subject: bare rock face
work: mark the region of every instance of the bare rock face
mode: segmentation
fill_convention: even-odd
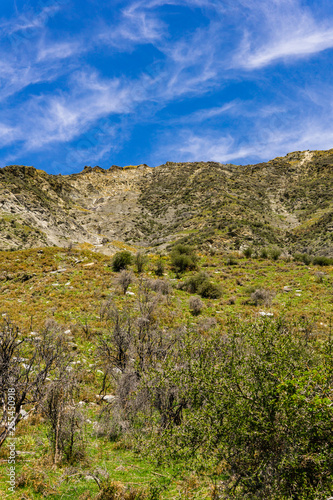
[[[333,150],[328,151],[298,152],[257,165],[240,166],[211,162],[177,163],[169,162],[154,169],[144,165],[120,168],[114,165],[106,170],[99,167],[85,167],[81,173],[69,175],[51,175],[31,167],[13,165],[0,169],[0,249],[25,248],[52,245],[67,246],[71,244],[85,243],[99,251],[112,254],[120,241],[135,245],[163,248],[178,238],[204,248],[236,249],[251,245],[265,246],[278,245],[286,251],[309,251],[326,255],[333,255],[333,188]]]

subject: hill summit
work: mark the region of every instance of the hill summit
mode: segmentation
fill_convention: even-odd
[[[13,165],[0,169],[0,249],[15,249],[56,245],[65,246],[85,243],[106,254],[113,254],[120,242],[135,246],[165,248],[176,240],[182,240],[205,249],[214,248],[227,251],[252,247],[278,246],[287,253],[298,251],[333,256],[333,150],[294,152],[264,163],[242,166],[212,162],[168,163],[154,168],[145,165],[123,167],[113,166],[107,170],[99,167],[85,167],[81,173],[68,175],[50,175],[33,167]]]

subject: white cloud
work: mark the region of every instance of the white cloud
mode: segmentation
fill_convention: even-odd
[[[0,46],[0,102],[17,93],[16,105],[0,110],[0,120],[8,125],[0,126],[0,140],[2,144],[23,142],[23,151],[38,150],[61,143],[66,144],[87,133],[100,118],[131,114],[132,123],[137,124],[143,118],[154,122],[156,110],[186,98],[201,97],[216,88],[220,90],[230,81],[242,81],[245,69],[256,78],[252,71],[284,59],[295,59],[333,47],[333,31],[328,20],[316,21],[310,11],[300,6],[298,0],[236,0],[232,3],[218,0],[143,0],[130,2],[118,12],[119,16],[115,24],[104,27],[97,34],[95,25],[89,34],[84,31],[76,37],[53,41],[46,21],[58,11],[57,1],[49,12],[46,8],[36,15],[18,17],[3,26],[3,32],[23,34],[31,28],[37,37],[30,39],[23,36],[19,51],[7,54]],[[251,101],[242,101],[237,98],[219,107],[220,98],[209,108],[200,110],[180,119],[171,118],[164,126],[186,126],[169,148],[178,159],[211,159],[219,161],[234,161],[251,156],[260,159],[268,158],[289,148],[308,148],[315,140],[326,148],[332,136],[326,109],[316,87],[307,91],[309,95],[298,96],[301,106],[309,100],[318,106],[318,116],[325,116],[325,126],[310,120],[304,110],[295,111],[294,104],[274,92],[271,104],[255,95]],[[141,44],[153,44],[156,58],[161,63],[149,68],[142,66],[137,77],[105,78],[78,57],[85,52],[93,54],[96,39],[111,54],[123,51],[131,52]],[[178,31],[176,36],[171,37],[160,8],[168,5],[185,6],[191,9],[201,8],[203,23],[198,15],[198,26]],[[102,158],[126,137],[126,130],[114,128],[108,130],[114,146],[104,143],[90,148],[95,159]],[[234,137],[231,131],[219,134],[211,130],[197,131],[198,124],[209,120],[223,123],[226,114],[232,127],[232,118],[238,121]],[[54,82],[56,88],[39,95],[18,95],[24,88],[42,82]],[[295,115],[286,127],[282,121],[290,113]],[[85,156],[87,148],[78,146],[76,153]],[[269,83],[262,81],[263,93]],[[244,35],[242,39],[240,31],[244,26]],[[271,121],[276,115],[281,118]]]
[[[279,128],[270,127],[264,128],[255,128],[248,136],[241,139],[229,133],[210,131],[195,133],[190,129],[177,130],[177,138],[173,137],[168,143],[160,147],[157,156],[165,161],[169,159],[176,161],[214,161],[222,163],[239,163],[245,158],[251,158],[253,163],[269,160],[277,156],[281,156],[293,151],[312,149],[319,150],[331,149],[333,144],[333,126],[329,127],[318,120],[314,123],[310,118],[298,127],[292,124]]]
[[[52,5],[47,6],[43,7],[39,12],[28,11],[24,13],[18,14],[11,20],[3,21],[0,25],[0,29],[3,35],[9,36],[19,32],[24,32],[27,30],[37,30],[44,27],[47,24],[48,20],[61,10],[62,4],[65,2],[58,0],[54,0]]]
[[[40,45],[37,55],[36,62],[38,63],[45,60],[49,62],[53,60],[60,59],[67,59],[73,56],[83,52],[85,49],[84,44],[77,41],[73,42],[69,41],[68,42],[64,41],[65,42],[53,43],[45,43]]]
[[[29,132],[22,130],[27,149],[37,149],[54,142],[67,142],[79,136],[86,131],[100,118],[113,114],[128,113],[132,100],[129,87],[124,86],[118,79],[108,80],[99,78],[96,73],[89,74],[82,72],[72,76],[72,86],[70,92],[60,94],[55,96],[32,99],[27,108],[29,115],[34,118],[28,119],[25,125],[29,127]]]
[[[154,13],[136,4],[131,4],[130,6],[123,9],[120,21],[115,25],[105,27],[99,35],[99,40],[103,43],[109,44],[115,47],[119,50],[129,50],[137,45],[146,44],[150,43],[155,44],[162,39],[165,33],[165,25]]]
[[[280,60],[292,60],[314,54],[333,47],[333,33],[332,22],[327,19],[316,21],[310,11],[299,4],[298,0],[273,0],[269,2],[263,0],[255,3],[251,0],[240,0],[243,5],[247,7],[253,19],[252,24],[245,26],[243,39],[234,56],[230,65],[235,68],[239,67],[249,70],[255,70],[274,63]]]

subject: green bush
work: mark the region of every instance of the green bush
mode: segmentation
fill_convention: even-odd
[[[229,256],[226,260],[226,265],[230,266],[237,265],[238,263],[237,259],[233,256]]]
[[[208,298],[215,299],[219,298],[222,294],[222,293],[219,286],[215,284],[210,281],[204,281],[200,286],[198,290],[199,295],[204,298]]]
[[[193,293],[198,293],[200,287],[204,282],[209,280],[209,275],[203,271],[200,271],[200,272],[194,275],[189,277],[186,281],[184,285],[184,288],[190,293],[195,294]]]
[[[253,254],[253,250],[252,247],[248,247],[243,250],[243,255],[247,258],[251,258],[252,254]]]
[[[198,258],[195,253],[193,247],[187,245],[179,244],[173,248],[170,255],[172,268],[174,269],[177,274],[181,274],[187,270],[191,270],[196,268]]]
[[[198,293],[201,297],[206,298],[210,298],[215,299],[221,297],[221,291],[219,286],[213,283],[209,279],[209,275],[202,271],[188,278],[182,287],[190,293]]]
[[[265,248],[263,248],[260,253],[260,257],[264,259],[267,259],[268,257],[268,250]]]
[[[313,263],[315,265],[324,266],[328,266],[333,265],[333,259],[328,257],[322,256],[316,256],[315,258],[314,256]]]
[[[165,269],[164,261],[163,260],[161,256],[156,263],[155,274],[160,277],[164,275]]]
[[[112,270],[116,272],[118,272],[122,270],[127,268],[132,262],[132,254],[128,251],[120,251],[122,252],[117,252],[114,256],[112,262]]]
[[[145,255],[141,252],[137,252],[137,253],[135,256],[135,265],[137,269],[137,271],[140,275],[143,272],[144,268],[147,263],[147,256]]]
[[[167,399],[165,407],[159,406],[166,416],[161,422],[164,432],[156,432],[153,441],[153,452],[162,460],[176,460],[187,469],[210,473],[217,469],[222,470],[223,482],[218,486],[224,498],[242,499],[247,498],[283,500],[313,500],[330,497],[333,485],[333,411],[330,394],[332,383],[332,342],[306,338],[280,320],[267,320],[249,324],[234,323],[223,336],[220,331],[206,339],[201,334],[193,335],[182,342],[182,350],[176,345],[171,361],[150,374],[152,401],[157,401],[160,394],[170,394],[173,408],[182,408],[180,415],[168,410]]]
[[[293,256],[294,261],[297,262],[302,262],[307,265],[311,264],[313,259],[312,257],[307,254],[297,253],[296,252]]]
[[[277,260],[278,260],[281,254],[282,253],[280,249],[276,247],[274,247],[270,249],[269,254],[272,260],[276,261]]]

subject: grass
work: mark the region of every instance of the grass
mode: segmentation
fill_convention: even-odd
[[[44,422],[38,415],[18,425],[16,437],[17,450],[21,452],[17,457],[16,470],[19,485],[11,498],[15,499],[41,499],[45,497],[56,500],[62,498],[89,499],[98,493],[98,485],[90,476],[97,469],[106,470],[112,480],[139,487],[147,487],[158,480],[165,480],[171,487],[162,493],[162,499],[190,498],[209,498],[210,484],[207,479],[190,477],[181,480],[172,480],[172,469],[160,468],[136,452],[133,443],[111,442],[104,437],[97,437],[93,430],[102,406],[95,402],[103,381],[99,363],[95,353],[98,333],[105,331],[107,327],[100,315],[101,304],[111,296],[121,309],[129,303],[135,305],[138,294],[138,278],[129,288],[130,293],[124,296],[114,283],[117,273],[111,272],[111,258],[91,251],[88,246],[77,249],[65,249],[53,247],[0,253],[0,315],[10,317],[20,328],[23,335],[40,330],[48,318],[54,319],[67,330],[74,349],[74,360],[78,363],[84,382],[80,397],[84,401],[83,409],[91,423],[87,423],[88,446],[86,458],[81,463],[71,467],[63,465],[56,467],[52,464]],[[161,327],[172,328],[184,324],[196,326],[204,336],[212,328],[223,328],[233,315],[249,322],[263,312],[271,312],[275,317],[283,315],[291,321],[302,320],[305,326],[311,324],[315,335],[328,335],[332,313],[333,297],[332,292],[333,266],[323,267],[291,261],[254,258],[247,259],[239,253],[234,255],[235,265],[226,265],[228,255],[218,253],[214,255],[200,255],[199,265],[223,291],[220,299],[202,299],[204,307],[200,315],[192,316],[189,306],[189,294],[177,286],[198,271],[188,272],[178,278],[171,269],[168,257],[163,257],[166,269],[163,279],[170,279],[173,293],[160,307],[158,318]],[[253,306],[249,301],[251,291],[259,288],[267,289],[275,293],[270,306]],[[142,277],[155,279],[156,255],[150,255]],[[6,498],[6,484],[4,476],[0,480],[0,497]],[[5,468],[7,452],[5,445],[0,451],[0,463]]]

